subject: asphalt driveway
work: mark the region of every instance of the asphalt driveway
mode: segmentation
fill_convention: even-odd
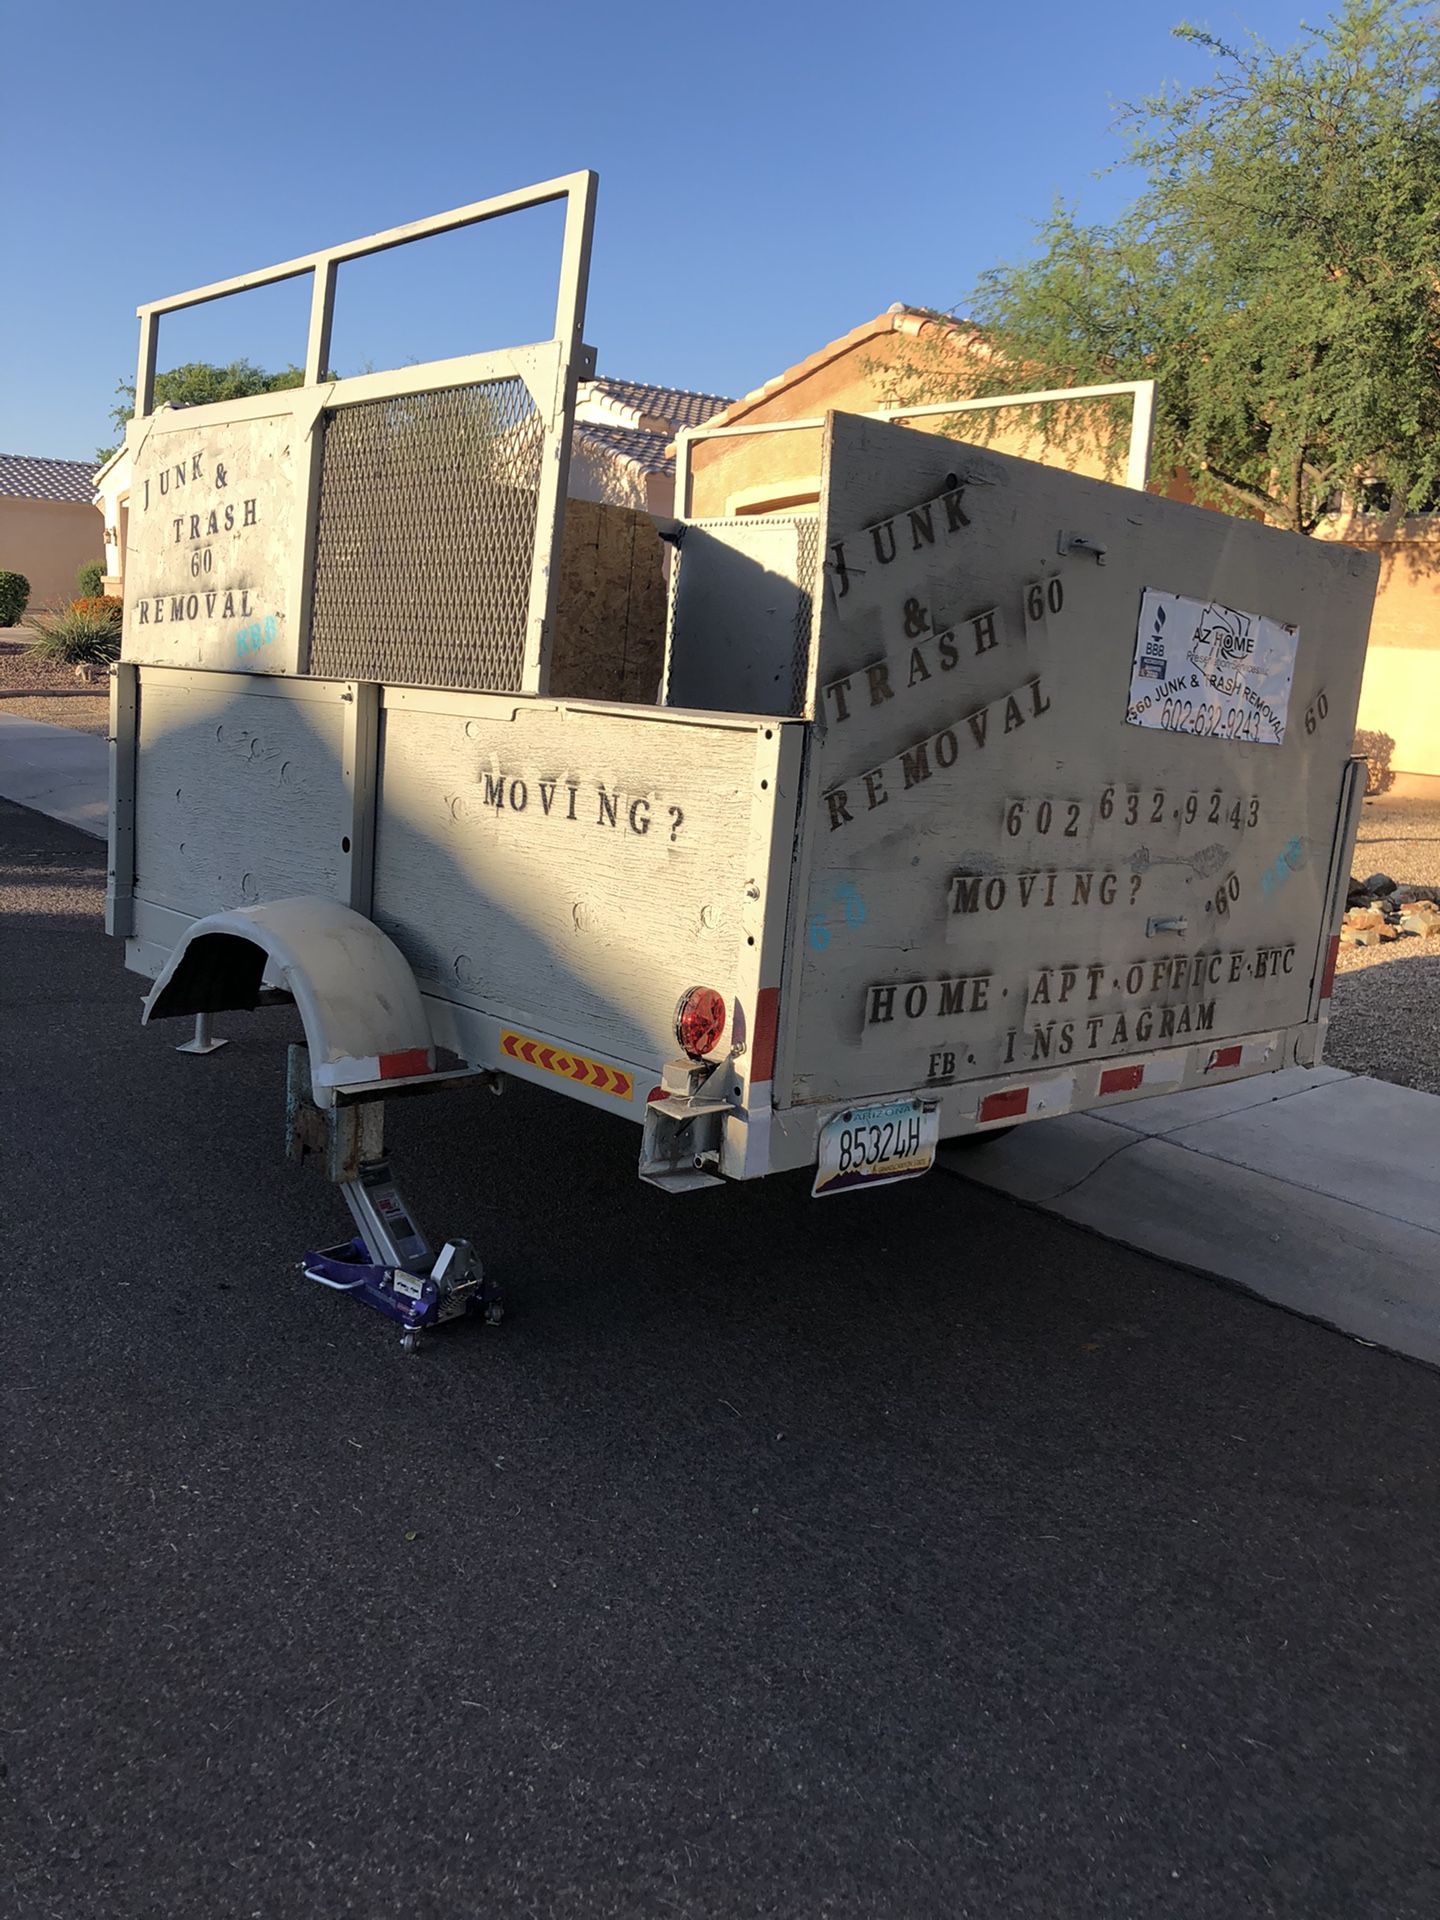
[[[631,1127],[526,1088],[397,1105],[391,1135],[401,1175],[433,1232],[471,1232],[511,1291],[503,1329],[460,1328],[407,1361],[387,1324],[295,1275],[299,1254],[346,1230],[335,1194],[281,1158],[286,1013],[217,1022],[235,1044],[205,1061],[172,1052],[182,1031],[137,1026],[139,987],[99,928],[104,849],[74,830],[0,803],[0,1262],[5,1280],[3,1435],[0,1911],[23,1920],[524,1916],[1044,1916],[1303,1916],[1309,1920],[1432,1920],[1440,1912],[1439,1377],[943,1175],[881,1194],[812,1204],[803,1178],[674,1199],[638,1185]]]

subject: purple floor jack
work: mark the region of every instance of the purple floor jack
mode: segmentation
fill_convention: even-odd
[[[359,1233],[350,1241],[308,1254],[300,1264],[305,1276],[323,1286],[346,1292],[400,1325],[402,1349],[413,1352],[423,1331],[478,1310],[491,1325],[503,1318],[503,1302],[499,1286],[487,1280],[468,1240],[449,1240],[435,1256],[404,1205],[385,1160],[361,1166],[358,1178],[340,1183]]]

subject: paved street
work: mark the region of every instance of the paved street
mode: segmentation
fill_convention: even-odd
[[[104,847],[75,830],[0,802],[0,1250],[5,1289],[0,1597],[8,1642],[0,1703],[0,1912],[17,1920],[266,1920],[812,1916],[1432,1920],[1440,1910],[1439,1377],[943,1174],[887,1194],[812,1205],[803,1177],[671,1199],[637,1184],[634,1128],[525,1088],[397,1104],[390,1132],[400,1174],[432,1233],[470,1232],[511,1292],[512,1318],[497,1332],[467,1325],[406,1361],[387,1323],[294,1274],[301,1251],[347,1230],[339,1198],[282,1157],[285,1012],[218,1020],[235,1044],[208,1061],[172,1052],[184,1029],[138,1027],[139,986],[101,931]]]

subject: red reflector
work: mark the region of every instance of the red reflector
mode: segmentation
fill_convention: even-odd
[[[678,1042],[687,1054],[697,1058],[708,1054],[717,1044],[724,1030],[726,1021],[726,1004],[720,993],[709,987],[693,987],[683,995],[676,1010],[675,1029]]]
[[[424,1075],[430,1071],[431,1063],[429,1052],[424,1049],[412,1049],[379,1055],[379,1076],[383,1079]]]
[[[980,1104],[976,1121],[983,1123],[1020,1116],[1028,1110],[1029,1090],[1028,1086],[990,1094]]]
[[[1241,1065],[1243,1048],[1236,1045],[1213,1051],[1206,1070],[1221,1069]]]
[[[750,1075],[753,1082],[767,1081],[772,1078],[776,1046],[779,992],[778,987],[761,988],[757,997],[750,1065]]]
[[[1101,1095],[1135,1090],[1142,1084],[1144,1073],[1144,1065],[1136,1065],[1111,1069],[1103,1072],[1100,1078],[1099,1091]]]
[[[1323,1001],[1332,997],[1340,947],[1340,936],[1336,934],[1331,936],[1328,947],[1325,965],[1323,972],[1319,997]]]
[[[650,1090],[646,1097],[646,1104],[654,1104],[666,1101],[672,1096],[662,1087],[656,1086]]]

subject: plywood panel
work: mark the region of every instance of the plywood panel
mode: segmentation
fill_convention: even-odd
[[[314,697],[298,698],[246,691],[255,683],[240,675],[147,673],[141,669],[135,824],[136,898],[195,916],[310,891],[345,899],[345,851],[342,842],[351,825],[342,767],[344,709],[338,689],[325,683],[305,683]]]
[[[811,515],[691,522],[684,528],[668,646],[666,699],[670,705],[788,715],[804,713],[816,543],[815,518]]]
[[[147,423],[134,457],[126,546],[123,657],[140,662],[244,671],[295,672],[299,658],[293,588],[304,521],[298,507],[309,472],[309,443],[296,417],[297,395],[279,395],[270,418],[241,417],[196,427],[180,412],[164,410]]]
[[[1343,768],[1350,744],[1376,568],[1367,557],[883,423],[836,415],[828,452],[824,526],[825,578],[815,649],[816,713],[803,861],[805,906],[790,964],[788,1058],[796,1100],[837,1099],[1144,1051],[1199,1035],[1251,1032],[1305,1020]],[[1282,743],[1128,723],[1142,599],[1151,588],[1296,626],[1294,684]],[[1172,631],[1150,697],[1173,721],[1213,696],[1193,681],[1193,633]]]
[[[654,521],[645,512],[594,502],[571,499],[566,506],[550,692],[558,697],[638,703],[656,700],[663,663],[665,598],[661,545]]]
[[[674,1051],[673,1019],[678,996],[692,984],[713,984],[732,997],[759,930],[776,792],[759,768],[776,731],[760,722],[708,726],[665,715],[613,712],[476,696],[433,697],[389,694],[384,716],[373,915],[409,957],[424,990],[632,1059],[662,1059]]]

